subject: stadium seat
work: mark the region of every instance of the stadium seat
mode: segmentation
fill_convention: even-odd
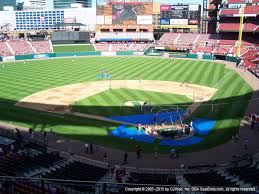
[[[207,53],[212,53],[214,49],[213,47],[197,47],[191,51],[193,52],[192,53],[202,52]]]
[[[237,186],[236,183],[232,182],[229,180],[227,180],[216,172],[215,171],[212,171],[208,172],[202,173],[184,174],[184,178],[189,182],[191,186],[198,186],[202,185],[207,186],[218,186],[229,187],[233,187]]]
[[[171,185],[177,185],[176,177],[174,175],[166,174],[157,174],[139,173],[130,173],[130,176],[128,181],[126,182],[131,183],[148,184],[154,184]]]
[[[163,46],[172,45],[176,40],[179,36],[179,34],[177,33],[164,33],[163,35],[158,42],[158,46]]]
[[[99,181],[108,171],[108,170],[101,168],[93,166],[88,165],[83,163],[77,162],[73,162],[61,168],[50,172],[43,176],[46,178],[62,179],[75,180],[94,181]]]
[[[237,41],[238,40],[228,40],[220,39],[218,43],[220,45],[230,45],[235,46]]]
[[[255,5],[251,6],[246,6],[244,12],[244,14],[253,14],[258,15],[259,13],[259,5]]]
[[[182,33],[178,38],[176,44],[179,44],[180,48],[181,47],[185,46],[185,48],[192,48],[193,46],[197,40],[198,36],[198,34],[186,33]]]
[[[233,16],[234,14],[238,14],[239,13],[239,9],[221,9],[219,13],[220,16]]]
[[[22,55],[31,54],[35,54],[35,53],[29,44],[26,40],[12,39],[14,40],[10,40],[8,43],[12,48],[15,53],[15,55]]]
[[[112,52],[123,51],[135,51],[142,52],[147,48],[148,44],[144,43],[134,43],[131,42],[127,43],[96,43],[95,46],[96,50],[99,51],[108,51]]]
[[[238,32],[239,30],[239,28],[240,24],[238,23],[221,23],[220,25],[219,23],[218,30],[219,31],[223,31],[234,32]],[[257,30],[258,26],[255,24],[250,23],[246,23],[245,25],[244,23],[243,31],[246,32],[253,32]]]
[[[51,53],[50,45],[48,41],[32,41],[31,43],[34,48],[37,52],[37,54],[47,53]]]
[[[12,56],[13,55],[9,48],[7,46],[5,42],[0,41],[0,56]]]
[[[246,183],[250,183],[254,186],[259,186],[259,179],[258,181],[259,173],[259,169],[257,168],[257,164],[253,166],[249,165],[247,165],[240,167],[234,167],[227,170],[227,171],[229,174],[237,176]]]

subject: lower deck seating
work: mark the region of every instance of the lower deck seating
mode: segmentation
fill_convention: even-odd
[[[0,41],[0,56],[11,56],[12,54],[12,53],[9,49],[5,43],[5,42]]]
[[[0,174],[12,176],[19,176],[26,172],[40,168],[45,167],[47,168],[54,164],[54,163],[59,161],[63,159],[59,157],[51,154],[45,153],[44,154],[40,154],[36,156],[31,156],[14,154],[10,155],[6,158],[0,160]]]
[[[259,167],[258,169],[256,164],[255,166],[245,165],[247,166],[239,167],[234,167],[227,170],[228,173],[235,176],[239,177],[239,179],[244,181],[245,183],[249,183],[253,185],[254,186],[259,186],[259,178],[258,180],[259,174]]]
[[[126,182],[131,183],[148,184],[155,184],[160,185],[158,184],[167,185],[177,185],[176,178],[174,175],[164,174],[150,174],[142,173],[144,174],[135,173],[131,173],[130,176],[129,180]]]
[[[42,177],[46,178],[74,180],[89,181],[99,181],[108,171],[108,170],[101,168],[93,166],[88,165],[83,163],[78,162],[74,162],[59,169],[46,174]]]
[[[95,44],[96,51],[108,51],[112,52],[125,51],[136,51],[141,52],[145,50],[146,47],[147,49],[148,44],[142,43],[124,43],[126,44],[120,43],[99,43]]]
[[[212,172],[201,173],[189,174],[185,174],[184,177],[190,184],[192,186],[202,186],[200,185],[207,186],[220,186],[231,187],[235,187],[237,186],[235,182],[231,182],[230,180],[226,180],[225,178],[218,174],[217,173],[216,171],[210,171]]]

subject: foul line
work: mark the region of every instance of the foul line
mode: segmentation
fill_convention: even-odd
[[[220,83],[226,78],[227,74],[228,74],[232,71],[229,71],[228,73],[224,75],[222,79],[217,82],[213,87],[216,88],[219,83]]]

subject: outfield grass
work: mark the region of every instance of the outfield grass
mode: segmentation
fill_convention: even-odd
[[[140,106],[128,107],[124,104],[129,101],[139,101],[146,102],[150,103],[150,108],[158,105],[163,106],[166,110],[166,108],[170,108],[171,105],[191,104],[192,100],[183,95],[172,94],[166,93],[152,92],[139,90],[127,89],[113,89],[104,91],[97,94],[84,99],[77,102],[73,105],[73,111],[75,111],[90,114],[105,116],[131,115],[136,114],[144,114],[141,111]],[[178,107],[181,108],[181,106]],[[187,107],[182,107],[185,108]]]
[[[95,51],[94,47],[90,44],[87,44],[83,45],[53,45],[54,52],[76,52],[91,51]]]
[[[76,58],[73,63],[70,58],[46,60],[28,61],[24,64],[23,62],[15,63],[7,63],[6,68],[0,69],[0,120],[4,122],[16,124],[22,126],[33,127],[39,130],[44,130],[47,128],[52,127],[57,134],[95,143],[122,149],[127,150],[134,150],[135,142],[131,140],[126,140],[108,136],[109,131],[118,125],[84,118],[83,119],[73,116],[67,116],[63,119],[53,114],[44,114],[41,112],[13,106],[19,100],[34,93],[51,88],[79,82],[97,81],[96,75],[105,70],[111,74],[113,79],[129,79],[162,80],[188,82],[213,87],[215,86],[218,90],[212,99],[214,103],[229,103],[224,105],[214,107],[214,111],[211,110],[210,102],[206,102],[194,112],[193,117],[211,118],[217,120],[216,126],[203,142],[193,146],[182,148],[183,151],[192,151],[209,148],[223,143],[228,140],[238,127],[252,93],[252,89],[238,74],[231,70],[225,69],[224,65],[206,61],[178,60],[174,62],[163,58],[145,58],[137,57],[127,59],[123,58],[103,57],[92,57],[88,58]],[[155,144],[138,143],[145,152],[152,152]],[[161,152],[168,152],[169,147],[159,147]]]

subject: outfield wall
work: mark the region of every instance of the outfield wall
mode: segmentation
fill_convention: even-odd
[[[145,56],[143,55],[150,56],[163,56],[162,53],[153,53],[155,54],[149,53],[139,52],[127,51],[111,52],[91,51],[87,51],[85,52],[65,52],[53,53],[39,54],[21,55],[4,57],[0,57],[0,62],[3,61],[3,62],[12,61],[26,60],[35,59],[45,59],[59,57],[67,57],[86,56]],[[181,55],[178,54],[174,55],[169,55],[175,58],[188,58],[199,59],[214,60],[214,56],[209,54],[183,54]],[[234,61],[235,60],[231,58],[231,60],[233,60]]]

